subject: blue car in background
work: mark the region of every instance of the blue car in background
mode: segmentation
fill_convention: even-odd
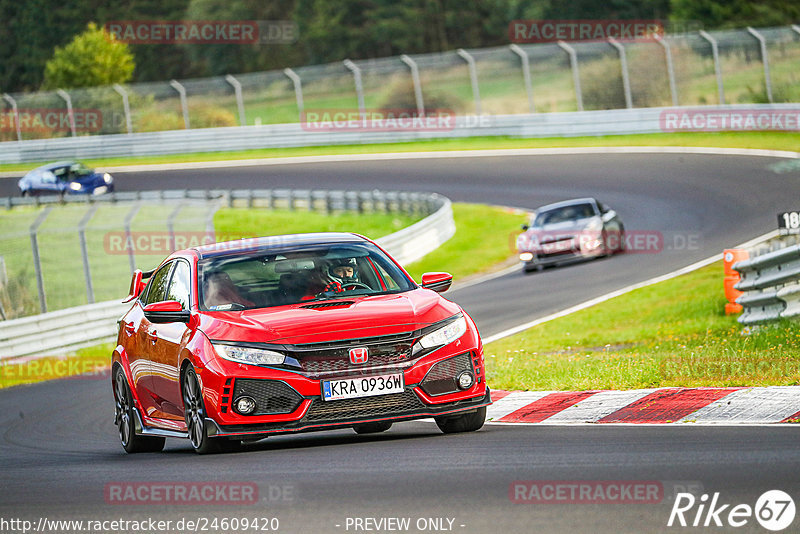
[[[107,173],[98,173],[81,163],[73,161],[61,161],[39,167],[29,172],[20,179],[18,183],[22,196],[35,195],[62,194],[92,194],[97,195],[114,191],[113,177]]]

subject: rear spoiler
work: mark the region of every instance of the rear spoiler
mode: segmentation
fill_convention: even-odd
[[[138,269],[135,269],[132,277],[128,296],[121,302],[126,303],[136,300],[147,284],[146,280],[154,275],[155,269],[144,272]]]

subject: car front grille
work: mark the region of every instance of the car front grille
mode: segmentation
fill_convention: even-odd
[[[407,388],[403,393],[390,394],[364,398],[327,401],[316,399],[312,402],[304,420],[311,422],[350,420],[398,415],[418,411],[425,408],[412,389]]]
[[[404,334],[373,338],[345,340],[334,343],[328,343],[301,345],[295,345],[289,355],[299,362],[304,375],[313,379],[322,379],[344,374],[353,375],[369,375],[382,368],[405,369],[413,365],[412,350],[414,339],[413,334]],[[354,364],[350,361],[349,350],[357,347],[367,347],[369,354],[367,362],[363,364]]]
[[[293,413],[299,406],[303,399],[298,392],[284,382],[274,380],[246,379],[239,378],[235,381],[233,401],[235,407],[235,400],[244,395],[252,397],[256,402],[256,410],[249,415],[271,415]]]

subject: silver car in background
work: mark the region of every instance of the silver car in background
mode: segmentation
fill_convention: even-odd
[[[577,260],[607,256],[625,250],[624,226],[616,211],[594,198],[580,198],[551,204],[538,208],[533,214],[529,225],[522,225],[523,233],[517,238],[517,247],[524,272],[539,270],[546,266]]]

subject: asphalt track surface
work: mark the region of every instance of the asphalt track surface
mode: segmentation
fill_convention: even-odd
[[[781,489],[800,501],[800,431],[797,427],[507,426],[492,424],[474,434],[445,436],[430,422],[403,423],[378,436],[358,436],[346,430],[275,438],[248,445],[243,453],[198,457],[181,440],[168,440],[164,454],[127,455],[121,450],[112,422],[112,398],[107,376],[51,382],[0,390],[0,518],[169,519],[208,517],[279,517],[279,532],[387,532],[347,528],[347,518],[411,517],[409,532],[416,532],[419,518],[453,518],[452,532],[661,532],[709,529],[667,527],[675,485],[711,493],[720,492],[720,503],[753,505],[764,490]],[[767,168],[775,159],[758,157],[691,155],[608,155],[446,159],[314,164],[145,173],[116,173],[118,190],[172,188],[245,188],[394,189],[441,192],[455,201],[484,202],[529,208],[570,197],[596,196],[620,212],[628,231],[661,232],[668,240],[659,253],[627,254],[529,275],[517,272],[449,294],[475,318],[484,336],[616,289],[687,265],[775,228],[776,212],[797,208],[792,194],[797,174],[775,174]],[[665,489],[658,504],[513,504],[509,498],[509,486],[517,480],[558,481],[656,481]],[[253,482],[259,489],[259,503],[251,505],[121,505],[107,500],[103,493],[107,483],[149,482]],[[765,532],[752,517],[744,528],[710,528],[716,532]],[[695,235],[698,245],[687,250],[680,241]],[[786,532],[799,532],[800,518]],[[10,180],[0,180],[0,187],[14,186]],[[685,515],[691,523],[698,506]]]

